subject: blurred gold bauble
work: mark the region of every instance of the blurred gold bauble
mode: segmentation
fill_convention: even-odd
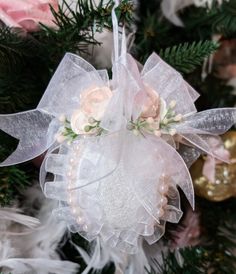
[[[235,160],[233,163],[229,164],[224,163],[216,165],[215,176],[215,182],[210,182],[202,173],[203,166],[204,162],[204,158],[200,157],[192,166],[190,169],[190,173],[191,173],[194,185],[196,195],[207,199],[211,201],[222,201],[228,198],[232,197],[236,197],[236,165]],[[221,136],[224,143],[225,148],[230,152],[231,160],[236,159],[236,131],[230,131]]]

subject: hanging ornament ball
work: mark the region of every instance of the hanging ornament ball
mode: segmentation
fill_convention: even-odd
[[[215,169],[215,180],[213,183],[202,174],[203,166],[205,161],[205,157],[201,157],[191,166],[190,171],[193,181],[196,195],[207,199],[211,201],[222,201],[227,199],[231,197],[236,197],[236,162],[233,160],[236,159],[236,131],[230,131],[221,136],[224,143],[225,148],[230,152],[230,158],[232,162],[231,164],[226,163],[216,164]]]

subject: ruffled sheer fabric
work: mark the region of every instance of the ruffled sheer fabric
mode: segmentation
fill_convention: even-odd
[[[143,236],[150,245],[159,240],[165,230],[165,221],[178,222],[182,214],[177,186],[180,186],[187,195],[193,206],[193,190],[189,174],[182,159],[176,151],[160,139],[149,140],[145,138],[134,136],[130,131],[122,131],[104,137],[78,141],[69,148],[60,148],[65,154],[51,154],[46,160],[46,171],[56,174],[55,181],[46,183],[44,188],[45,194],[50,198],[62,200],[61,206],[55,213],[65,220],[69,224],[71,231],[78,232],[90,241],[94,240],[98,237],[112,247],[116,247],[127,253],[137,253],[139,237]],[[175,168],[168,174],[169,178],[168,203],[164,215],[160,218],[157,214],[160,204],[161,196],[157,190],[162,181],[160,177],[162,173],[166,174],[167,168],[170,164],[166,159],[170,159]],[[70,162],[78,148],[80,156],[77,163],[77,172],[74,184],[68,187],[68,179],[66,175],[70,166]],[[109,153],[109,149],[105,150],[103,146],[112,147],[113,154]],[[78,222],[78,217],[84,220],[84,222]]]

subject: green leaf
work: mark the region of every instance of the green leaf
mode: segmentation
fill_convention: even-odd
[[[205,58],[209,56],[214,52],[216,51],[219,46],[218,44],[212,41],[201,41],[197,43],[196,42],[190,43],[186,43],[173,46],[160,51],[159,55],[168,63],[173,67],[180,72],[185,73],[190,73],[194,71],[198,66],[202,64]]]

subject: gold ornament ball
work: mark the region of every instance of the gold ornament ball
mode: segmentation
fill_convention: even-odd
[[[201,157],[191,166],[190,171],[193,181],[196,195],[202,197],[211,201],[222,201],[231,197],[236,197],[236,162],[230,164],[224,163],[216,165],[215,176],[215,182],[210,182],[202,173],[203,166],[204,162],[204,157]],[[225,148],[229,151],[231,156],[231,160],[236,160],[236,131],[230,131],[221,136],[224,143]]]

